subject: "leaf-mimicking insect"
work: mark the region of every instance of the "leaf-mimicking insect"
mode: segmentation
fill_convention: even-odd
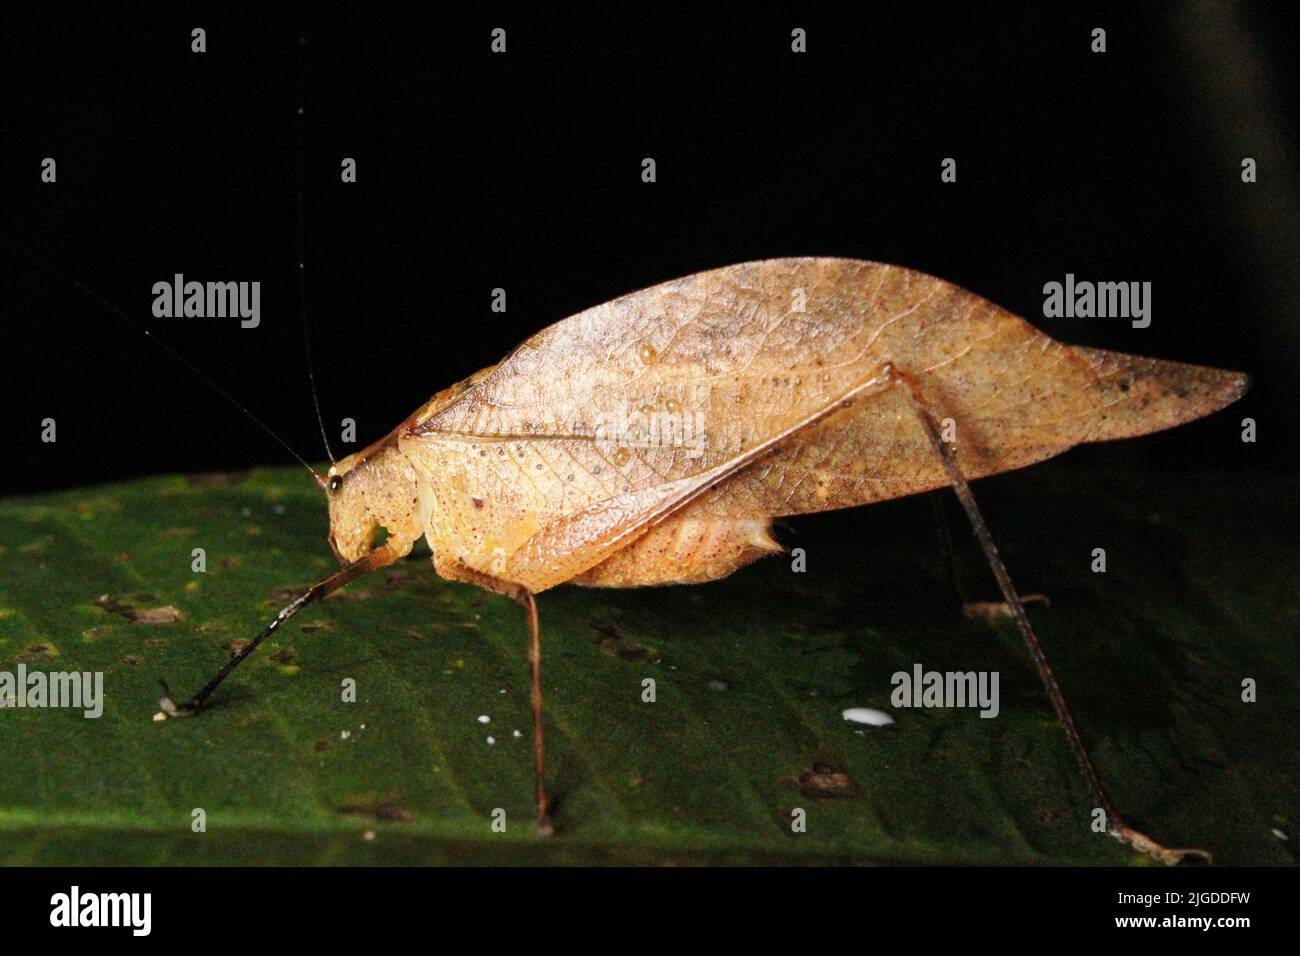
[[[1008,311],[950,283],[900,267],[840,258],[791,258],[746,263],[686,276],[604,303],[541,330],[496,365],[436,394],[375,444],[332,465],[326,479],[331,547],[343,568],[295,600],[187,703],[162,702],[170,715],[194,714],[236,665],[300,608],[365,573],[403,558],[423,535],[439,575],[513,597],[526,609],[532,686],[537,811],[540,828],[550,830],[544,762],[540,627],[535,596],[559,584],[622,587],[711,582],[780,549],[768,532],[777,517],[858,506],[951,485],[963,504],[1112,836],[1169,863],[1202,851],[1170,850],[1128,827],[1111,807],[969,488],[970,480],[1040,462],[1081,443],[1138,436],[1207,415],[1242,396],[1249,380],[1238,373],[1058,343]]]

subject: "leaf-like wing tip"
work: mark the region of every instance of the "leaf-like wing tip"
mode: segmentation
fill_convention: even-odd
[[[1083,347],[1074,347],[1073,352],[1088,365],[1096,375],[1105,410],[1097,431],[1087,440],[1096,441],[1132,437],[1165,429],[1209,415],[1238,400],[1250,389],[1250,376],[1245,373]]]

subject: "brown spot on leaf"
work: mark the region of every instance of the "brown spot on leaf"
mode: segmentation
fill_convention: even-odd
[[[849,776],[828,764],[819,762],[810,770],[803,772],[796,778],[786,782],[800,791],[803,796],[814,798],[830,798],[851,796],[858,790]]]
[[[128,616],[132,622],[150,624],[165,624],[172,623],[181,617],[181,612],[173,606],[167,605],[159,607],[144,609],[133,609]]]
[[[329,628],[329,624],[325,622],[320,622],[318,623],[307,623],[300,625],[300,630],[304,633],[313,633],[319,631],[324,630]]]
[[[139,608],[106,594],[96,599],[93,603],[106,613],[119,615],[134,623],[155,624],[170,624],[181,618],[182,614],[177,608],[171,605],[149,608]],[[157,600],[153,595],[141,595],[138,599]]]
[[[612,622],[599,622],[593,625],[598,635],[593,639],[593,644],[599,647],[604,651],[625,661],[637,661],[646,659],[651,652],[648,648],[629,642],[625,642],[621,633]]]
[[[270,604],[278,606],[288,604],[296,600],[307,592],[308,588],[286,586],[282,586],[273,589],[270,593],[268,601],[263,602],[264,606]]]
[[[967,602],[962,605],[963,614],[967,619],[991,622],[1012,618],[1012,612],[1010,606],[1005,602]],[[1027,594],[1022,597],[1022,604],[1038,603],[1050,608],[1050,599],[1044,594]]]
[[[222,645],[222,648],[229,651],[233,656],[238,654],[246,647],[249,642],[243,639],[235,639]]]
[[[313,749],[317,752],[326,752],[332,748],[332,742],[326,739],[321,739],[314,742]]]
[[[367,817],[382,822],[411,822],[415,817],[401,805],[399,796],[395,791],[383,795],[368,793],[347,798],[340,803],[337,808],[340,813]]]
[[[285,648],[275,652],[270,655],[270,659],[278,663],[285,664],[291,663],[295,657],[295,652],[289,648]]]
[[[381,585],[385,590],[390,592],[402,590],[410,583],[417,582],[421,576],[411,571],[400,569],[390,571],[380,579]]]

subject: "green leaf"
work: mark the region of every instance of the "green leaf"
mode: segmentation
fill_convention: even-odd
[[[1091,803],[1019,639],[1008,627],[960,620],[950,595],[924,501],[910,500],[797,521],[783,539],[807,551],[808,572],[793,574],[788,556],[770,559],[713,585],[622,592],[561,588],[541,596],[548,758],[559,833],[539,839],[532,828],[531,725],[522,612],[509,600],[436,578],[425,553],[362,580],[298,617],[247,661],[197,717],[155,722],[162,677],[187,697],[299,589],[331,571],[324,500],[300,470],[265,470],[237,476],[171,477],[0,501],[0,671],[102,671],[104,715],[90,720],[74,709],[0,708],[0,861],[8,863],[279,863],[600,862],[1144,863],[1143,858],[1089,829]],[[976,489],[1021,593],[1047,592],[1052,605],[1030,610],[1116,805],[1139,827],[1169,845],[1203,846],[1225,864],[1293,862],[1274,829],[1292,833],[1297,777],[1297,498],[1292,477],[1118,474],[1069,460],[981,482]],[[1002,711],[989,720],[968,709],[891,709],[891,675],[920,663],[928,670],[998,670]],[[991,600],[994,584],[954,507],[949,508],[966,596]],[[868,728],[841,719],[851,705],[891,711],[894,725]],[[1089,571],[1092,548],[1107,549],[1107,573]],[[1257,681],[1259,703],[1241,702],[1242,679]],[[792,833],[790,812],[806,811],[807,832]],[[192,571],[192,548],[205,549],[207,572]],[[194,809],[205,811],[207,832],[191,832]],[[506,832],[492,832],[493,809],[506,811]],[[346,678],[356,680],[357,702],[341,700]],[[655,680],[656,702],[642,702],[644,679]]]

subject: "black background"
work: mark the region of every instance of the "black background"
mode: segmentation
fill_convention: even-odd
[[[4,332],[2,493],[59,488],[171,471],[195,472],[292,461],[289,455],[189,371],[69,281],[77,277],[229,389],[310,461],[325,460],[308,389],[297,288],[299,84],[303,79],[307,303],[321,404],[338,452],[352,451],[381,436],[438,389],[495,360],[537,329],[600,301],[680,275],[745,260],[786,255],[838,255],[906,264],[963,285],[1022,315],[1061,340],[1252,372],[1256,389],[1234,409],[1166,434],[1071,453],[1127,468],[1228,470],[1295,467],[1294,370],[1300,347],[1294,44],[1298,6],[878,4],[773,7],[372,5],[334,10],[255,4],[244,11],[171,3],[90,8],[7,5],[3,15],[3,232],[54,266],[0,242]],[[153,319],[151,285],[178,272],[197,280],[261,280],[262,326],[244,331],[234,319]],[[1141,331],[1118,319],[1043,319],[1042,286],[1070,272],[1082,279],[1153,282],[1153,325]],[[337,447],[341,418],[357,419],[358,445]],[[1245,415],[1259,419],[1258,444],[1236,440]],[[490,30],[508,29],[508,53],[490,53]],[[940,160],[958,159],[958,183],[940,183]],[[1242,157],[1259,160],[1259,182],[1241,183]],[[39,182],[43,157],[57,158],[58,183]],[[342,157],[357,159],[358,183],[340,183]],[[492,288],[507,289],[508,313],[489,311]],[[807,29],[808,53],[789,51],[793,27]],[[1108,53],[1089,52],[1095,26],[1107,29]],[[194,26],[207,29],[207,53],[189,51]],[[44,417],[57,419],[57,444],[39,441]],[[642,158],[656,159],[658,182],[641,182]]]

